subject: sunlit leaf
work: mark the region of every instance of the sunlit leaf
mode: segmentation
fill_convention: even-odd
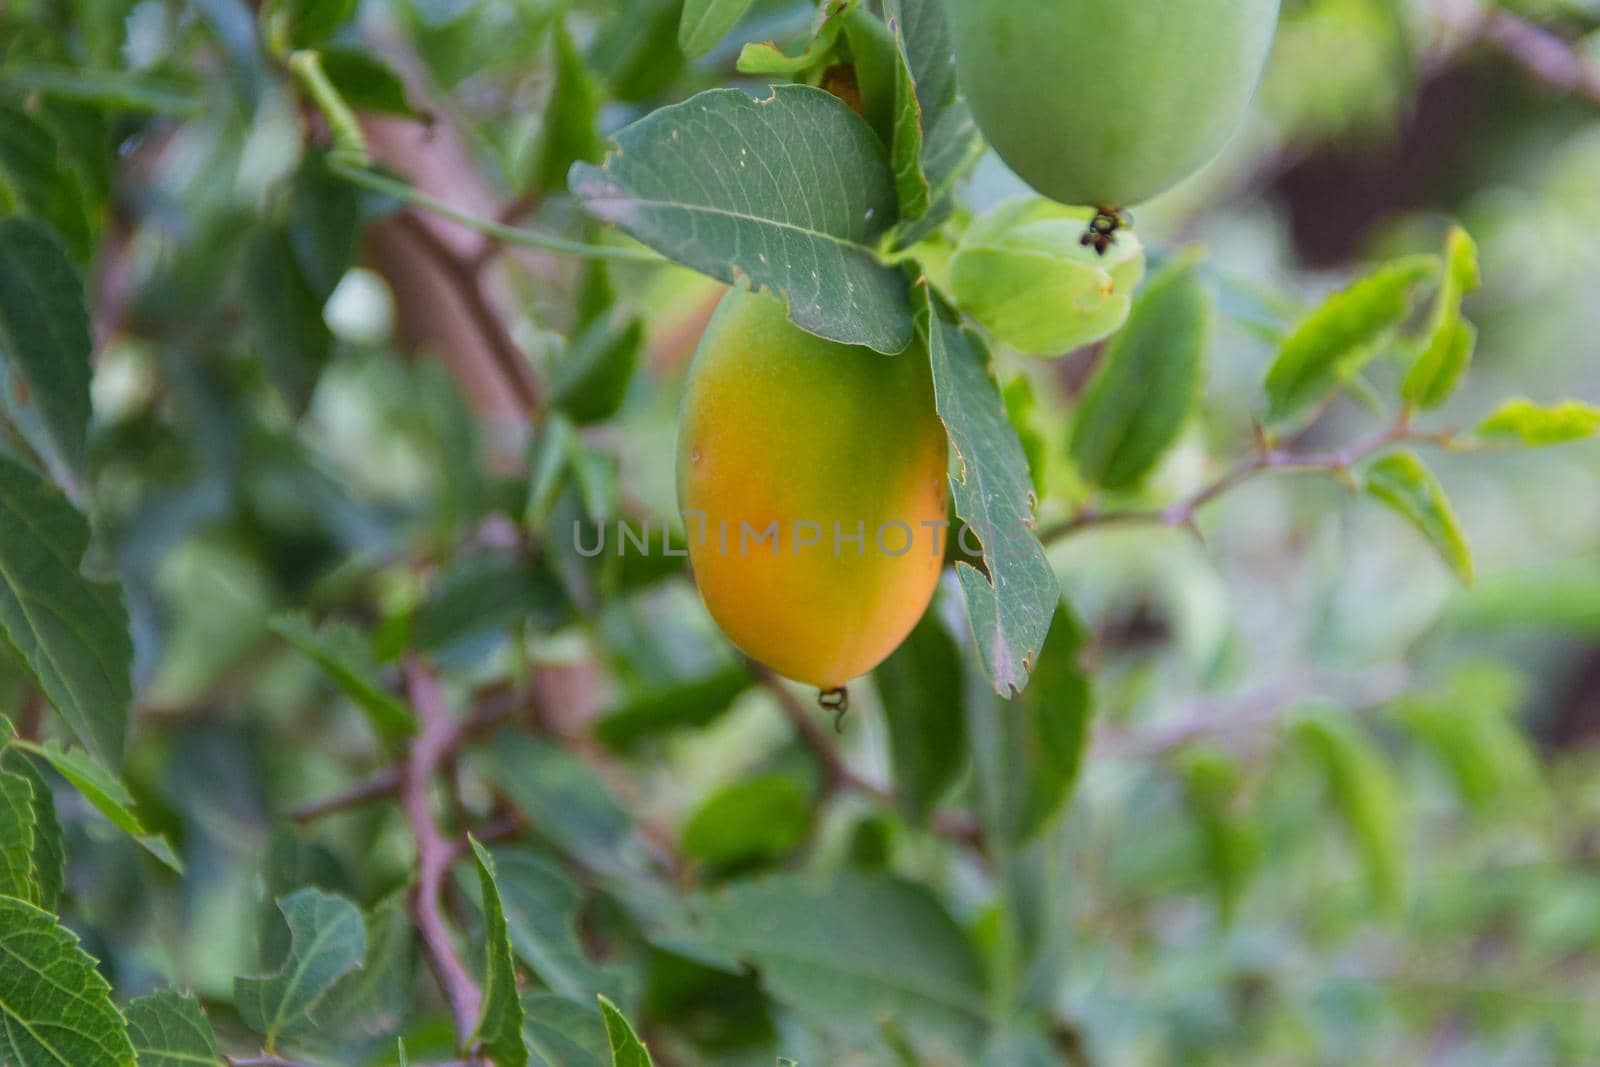
[[[1377,268],[1331,296],[1303,319],[1282,345],[1265,378],[1268,424],[1286,429],[1323,404],[1331,394],[1371,359],[1383,338],[1410,315],[1415,291],[1438,276],[1439,262],[1436,256],[1422,255],[1400,259]]]
[[[1478,288],[1481,281],[1475,244],[1465,231],[1457,227],[1451,230],[1447,240],[1442,281],[1435,302],[1428,335],[1423,348],[1402,382],[1402,396],[1411,405],[1425,409],[1439,407],[1451,395],[1470,361],[1476,338],[1476,329],[1460,317],[1463,296]]]
[[[1478,425],[1476,433],[1483,437],[1511,437],[1530,447],[1541,447],[1591,438],[1600,432],[1600,407],[1576,401],[1566,401],[1544,407],[1524,398],[1515,398],[1507,401]]]
[[[1446,494],[1433,474],[1413,452],[1401,451],[1384,456],[1367,467],[1361,478],[1365,491],[1404,517],[1424,536],[1462,581],[1470,584],[1474,575],[1472,555]]]

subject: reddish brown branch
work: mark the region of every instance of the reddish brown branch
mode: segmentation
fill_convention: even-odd
[[[458,1043],[464,1047],[475,1031],[482,993],[460,956],[444,918],[441,901],[444,884],[458,852],[454,841],[443,833],[432,809],[431,783],[441,763],[458,742],[462,731],[447,709],[436,677],[415,655],[404,664],[408,693],[421,727],[401,771],[400,799],[418,849],[418,877],[410,898],[412,915],[427,959],[451,1007]]]

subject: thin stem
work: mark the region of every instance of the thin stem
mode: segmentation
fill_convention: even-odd
[[[404,666],[408,692],[422,729],[412,745],[402,771],[400,798],[416,843],[418,854],[418,879],[411,896],[411,911],[428,961],[451,1007],[458,1043],[464,1048],[475,1032],[482,992],[460,956],[444,918],[442,907],[442,890],[454,859],[459,855],[455,843],[443,833],[431,808],[431,782],[443,759],[458,741],[461,731],[448,712],[437,679],[418,657],[411,657]]]
[[[794,727],[802,743],[812,755],[823,773],[825,789],[829,792],[850,790],[864,794],[881,803],[892,805],[897,800],[893,792],[863,778],[848,766],[839,754],[817,716],[800,701],[777,674],[762,665],[756,665],[756,671],[762,683],[774,696],[783,712]],[[942,812],[931,816],[930,828],[942,836],[965,843],[981,855],[987,855],[987,842],[981,826],[973,819]]]
[[[1347,474],[1355,465],[1399,443],[1412,442],[1451,447],[1457,442],[1453,434],[1416,431],[1411,424],[1411,411],[1404,407],[1390,426],[1343,449],[1321,453],[1300,453],[1266,444],[1196,492],[1164,508],[1103,511],[1089,508],[1041,532],[1040,540],[1048,545],[1089,528],[1114,525],[1157,525],[1178,529],[1192,529],[1200,509],[1269,470],[1314,471],[1337,475]]]
[[[645,249],[599,245],[569,240],[488,220],[460,210],[404,182],[337,158],[329,159],[329,170],[346,180],[420,208],[507,244],[566,253],[586,258],[620,261],[660,263],[662,259],[658,254]]]

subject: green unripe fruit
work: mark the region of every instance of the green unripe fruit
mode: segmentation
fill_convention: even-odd
[[[960,79],[980,129],[1004,161],[1036,190],[1062,203],[1113,208],[1139,203],[1173,186],[1213,158],[1238,126],[1264,69],[1278,16],[1279,0],[950,0]]]

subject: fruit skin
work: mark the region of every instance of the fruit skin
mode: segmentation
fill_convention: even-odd
[[[1214,157],[1239,125],[1264,69],[1277,21],[1280,0],[949,0],[960,79],[981,131],[1009,166],[1040,193],[1067,204],[1119,208],[1138,203],[1172,187]]]
[[[819,338],[788,322],[782,305],[771,296],[731,289],[712,318],[690,371],[680,419],[677,465],[678,492],[694,575],[709,612],[729,638],[747,654],[792,680],[831,690],[872,669],[898,647],[925,612],[941,574],[948,493],[946,434],[936,413],[928,357],[920,343],[893,357]],[[894,526],[882,531],[888,553],[878,545],[877,532],[887,522],[903,522],[912,533],[910,548],[899,555],[906,534]],[[779,523],[778,552],[754,539],[775,520]],[[832,541],[836,523],[847,538],[864,522],[864,546]],[[820,543],[801,546],[815,531],[794,523],[817,523]],[[748,542],[741,538],[743,522],[751,528]]]

